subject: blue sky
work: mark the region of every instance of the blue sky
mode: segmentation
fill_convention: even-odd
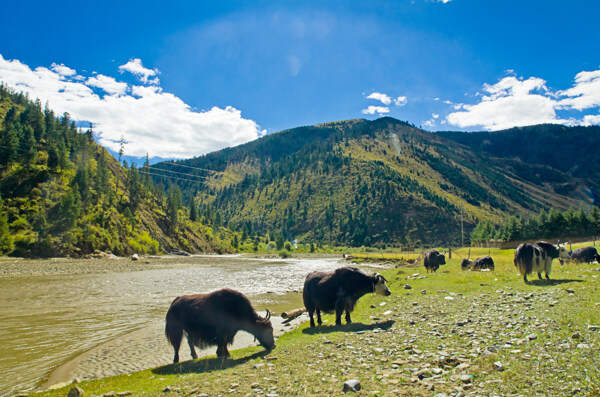
[[[600,1],[513,1],[447,0],[371,1],[266,1],[212,2],[196,1],[150,2],[129,1],[79,2],[3,2],[4,19],[0,25],[0,80],[41,100],[60,113],[67,111],[77,121],[94,123],[99,142],[115,151],[122,136],[127,141],[126,152],[134,156],[186,158],[255,139],[261,135],[294,127],[344,119],[391,116],[430,130],[489,130],[546,122],[580,125],[600,124],[600,36],[597,29]]]

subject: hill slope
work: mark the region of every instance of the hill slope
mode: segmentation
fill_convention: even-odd
[[[0,254],[23,256],[86,255],[96,250],[109,251],[121,255],[135,253],[156,253],[178,249],[197,251],[219,252],[231,250],[229,243],[223,243],[213,232],[218,232],[205,225],[190,221],[181,202],[181,192],[173,187],[166,198],[162,187],[155,188],[149,178],[140,174],[136,167],[124,168],[103,148],[94,142],[92,129],[80,132],[66,113],[59,118],[49,109],[42,110],[40,101],[32,102],[22,94],[17,94],[0,84]],[[229,234],[224,230],[215,234]]]
[[[564,208],[581,205],[575,191],[586,181],[574,180],[568,170],[555,169],[544,163],[518,167],[518,161],[513,159],[498,159],[491,153],[470,146],[445,134],[433,134],[392,118],[384,118],[373,121],[351,120],[297,128],[272,134],[246,144],[185,161],[157,164],[156,170],[163,169],[164,178],[155,176],[156,180],[167,184],[169,172],[184,174],[186,180],[177,181],[185,197],[194,197],[205,219],[216,219],[229,227],[251,234],[255,232],[275,234],[283,233],[287,239],[298,238],[301,242],[342,243],[351,245],[396,244],[402,245],[455,243],[461,240],[461,217],[464,223],[465,237],[479,220],[498,221],[516,213],[531,213],[547,207]],[[527,174],[528,169],[535,171],[536,180]]]

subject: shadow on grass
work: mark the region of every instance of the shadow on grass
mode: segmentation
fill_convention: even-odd
[[[306,328],[302,330],[303,333],[312,335],[317,334],[323,334],[335,332],[354,332],[374,330],[374,329],[379,328],[385,330],[390,329],[395,322],[394,320],[387,320],[389,321],[379,322],[371,324],[353,323],[339,326],[336,325],[326,326],[321,325],[316,327]]]
[[[549,279],[551,280],[545,279],[542,280],[538,279],[533,279],[535,280],[530,280],[528,281],[528,285],[541,287],[552,286],[569,283],[577,283],[584,282],[584,280],[574,279]]]
[[[271,352],[266,350],[264,351],[257,352],[249,356],[235,359],[229,358],[218,358],[214,357],[210,358],[202,358],[159,367],[152,370],[153,373],[162,375],[177,374],[198,373],[209,372],[231,368],[251,360],[268,355]]]

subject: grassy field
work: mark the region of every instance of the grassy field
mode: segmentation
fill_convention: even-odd
[[[134,395],[191,396],[312,396],[343,395],[343,382],[350,379],[359,379],[363,388],[355,395],[448,396],[596,396],[600,395],[600,331],[599,264],[560,264],[555,260],[550,282],[532,276],[530,285],[525,284],[513,265],[513,250],[471,249],[471,258],[491,254],[497,264],[494,272],[461,272],[459,256],[467,256],[467,249],[462,249],[434,274],[427,274],[422,266],[412,268],[400,267],[381,272],[388,278],[392,296],[388,297],[369,295],[360,300],[353,315],[354,324],[335,327],[332,315],[324,316],[325,325],[312,329],[304,325],[278,339],[276,349],[267,354],[262,348],[254,347],[232,352],[232,359],[222,360],[213,357],[166,366],[131,374],[79,383],[86,396],[130,392]],[[48,396],[65,396],[70,387],[41,393]]]

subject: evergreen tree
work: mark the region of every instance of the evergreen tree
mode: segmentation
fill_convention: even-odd
[[[197,212],[197,207],[193,199],[190,202],[190,213],[189,217],[191,221],[196,222],[198,217]]]
[[[9,230],[8,217],[7,211],[6,211],[2,197],[0,197],[0,254],[6,254],[11,252],[14,248],[12,236]]]

